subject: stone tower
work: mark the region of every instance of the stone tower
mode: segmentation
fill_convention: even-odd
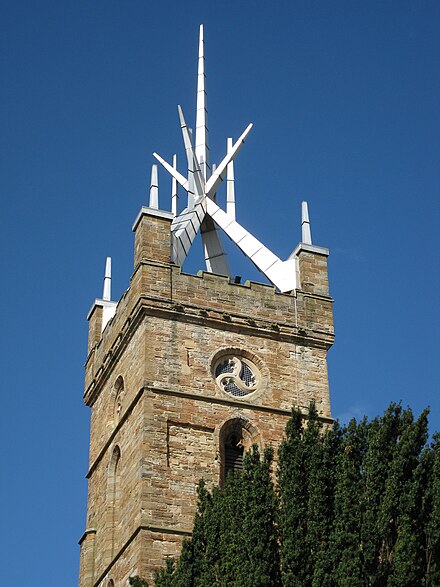
[[[155,155],[173,177],[171,213],[158,208],[157,169],[153,166],[149,208],[143,206],[134,223],[134,268],[129,287],[118,303],[110,300],[111,267],[107,260],[103,298],[96,300],[90,311],[84,401],[91,409],[89,488],[86,529],[80,541],[80,587],[126,587],[129,576],[140,575],[151,581],[153,571],[163,565],[164,558],[178,554],[183,537],[190,535],[196,500],[196,486],[202,476],[210,484],[221,483],[229,469],[240,469],[243,453],[252,443],[278,445],[293,404],[303,409],[314,399],[323,421],[331,421],[326,354],[333,342],[332,300],[328,289],[327,264],[328,250],[312,244],[307,207],[303,202],[302,241],[284,262],[236,222],[233,162],[251,127],[233,144],[229,139],[226,158],[211,172],[208,149],[204,76],[203,30],[200,33],[196,129],[194,145],[180,108],[179,114],[189,167],[186,178],[178,172],[175,159],[172,166]],[[271,285],[231,280],[227,259],[219,238],[222,230],[265,275]],[[196,232],[201,231],[208,271],[192,275],[182,272],[182,265]],[[226,211],[216,203],[214,194],[225,177],[227,185]],[[185,210],[178,212],[177,183],[188,193]]]

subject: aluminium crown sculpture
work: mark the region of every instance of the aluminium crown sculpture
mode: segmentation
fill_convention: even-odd
[[[302,241],[286,260],[282,260],[237,222],[235,212],[234,161],[254,125],[250,123],[235,143],[231,138],[227,138],[227,153],[218,166],[210,166],[207,114],[203,25],[200,25],[199,42],[195,141],[191,129],[187,126],[181,106],[177,106],[187,160],[187,178],[177,170],[177,155],[173,156],[172,166],[157,153],[152,154],[172,176],[171,205],[172,224],[171,229],[171,261],[182,266],[199,229],[201,234],[207,271],[215,274],[231,276],[226,253],[220,240],[219,229],[223,231],[281,293],[285,293],[298,288],[298,251],[300,247],[327,254],[327,250],[312,245],[307,202],[302,201]],[[94,300],[104,307],[102,331],[115,312],[117,303],[111,300],[111,259],[107,257],[103,296],[101,300]],[[152,165],[149,204],[141,210],[159,210],[157,165]],[[226,177],[226,211],[216,203],[216,191]],[[178,209],[178,184],[187,192],[187,205],[179,214]],[[160,211],[169,216],[169,212]]]
[[[199,40],[196,122],[195,140],[193,141],[191,129],[187,126],[182,109],[178,106],[179,116],[187,158],[188,172],[186,178],[177,171],[175,155],[172,166],[155,152],[154,156],[173,177],[172,198],[172,211],[175,217],[172,223],[172,261],[182,266],[199,228],[201,233],[207,269],[210,272],[226,275],[230,274],[226,256],[219,237],[219,228],[229,237],[266,277],[274,285],[282,292],[287,292],[296,288],[296,261],[293,254],[284,262],[236,221],[235,212],[234,173],[233,162],[254,125],[250,124],[234,144],[230,137],[227,142],[227,153],[219,165],[211,170],[209,156],[204,57],[203,25],[201,25]],[[227,183],[226,211],[219,207],[215,200],[216,191],[226,176]],[[153,166],[150,194],[150,208],[158,208],[157,185],[157,169]],[[187,206],[179,215],[177,211],[177,183],[187,192],[188,201]],[[311,244],[307,205],[303,201],[303,242]]]

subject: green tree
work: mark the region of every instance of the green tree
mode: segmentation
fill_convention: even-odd
[[[138,576],[132,576],[134,577],[129,577],[129,585],[133,587],[148,587],[148,583],[143,579]]]
[[[286,438],[280,443],[277,475],[280,503],[278,520],[281,544],[280,545],[282,584],[287,587],[300,587],[305,584],[307,573],[304,562],[308,559],[306,542],[307,526],[307,493],[305,481],[306,468],[304,450],[302,439],[303,431],[303,417],[300,411],[293,409],[291,417],[286,427]]]
[[[392,532],[395,536],[394,544],[390,545],[390,572],[387,584],[391,587],[415,587],[423,585],[426,568],[423,545],[423,518],[422,501],[425,490],[424,483],[422,452],[428,438],[428,410],[424,411],[417,420],[413,422],[413,415],[410,409],[406,409],[403,416],[404,425],[396,449],[385,490],[385,502],[388,502],[388,509],[390,513],[390,526],[393,526]]]
[[[427,409],[415,420],[410,409],[403,410],[400,405],[391,404],[382,417],[369,422],[352,420],[347,427],[340,428],[337,423],[331,428],[323,430],[315,407],[312,403],[307,417],[294,410],[286,428],[286,437],[279,447],[276,493],[271,476],[273,450],[266,450],[262,458],[256,446],[245,455],[243,473],[228,476],[224,489],[214,488],[210,493],[201,481],[198,492],[199,500],[192,539],[185,541],[177,565],[171,560],[156,578],[156,587],[279,587],[439,587],[440,580],[440,435],[435,435],[431,444],[427,446]]]
[[[368,582],[372,587],[380,587],[385,584],[388,573],[388,560],[381,560],[381,548],[383,548],[383,532],[380,526],[380,515],[385,487],[395,453],[397,441],[401,432],[402,409],[400,405],[392,403],[381,418],[377,417],[369,424],[367,435],[367,448],[363,465],[364,486],[363,499],[363,512],[361,532],[362,553],[365,571]]]
[[[271,476],[271,468],[273,457],[273,449],[266,449],[261,459],[259,449],[255,446],[245,455],[242,474],[228,475],[224,489],[214,488],[211,494],[207,489],[203,481],[199,484],[198,495],[198,509],[196,514],[192,538],[184,542],[181,555],[176,565],[167,561],[167,567],[156,576],[156,587],[211,587],[215,585],[241,587],[260,587],[280,585],[279,575],[278,546],[275,518],[277,503]]]
[[[280,498],[279,519],[278,517],[281,542],[281,562],[283,586],[301,586],[326,587],[332,585],[331,578],[332,561],[329,547],[330,533],[332,526],[334,505],[335,467],[341,439],[340,427],[336,423],[334,428],[323,431],[315,405],[311,402],[307,418],[307,426],[303,426],[304,415],[294,409],[292,417],[286,428],[286,437],[279,447],[278,476],[278,489]]]
[[[364,419],[358,425],[354,418],[343,432],[343,438],[337,458],[334,500],[334,516],[330,541],[330,548],[333,564],[333,570],[332,574],[333,584],[342,587],[362,587],[366,584],[362,562],[361,541],[361,525],[362,513],[361,506],[364,483],[362,473],[362,465],[366,449],[366,441],[368,425]]]
[[[273,449],[265,449],[262,459],[256,445],[244,456],[243,473],[228,476],[223,492],[213,491],[213,497],[217,503],[217,512],[221,519],[218,564],[218,573],[215,584],[226,586],[247,587],[263,587],[267,585],[279,586],[278,540],[275,522],[276,508],[276,498],[271,477],[271,468],[273,457]]]
[[[324,490],[320,498],[321,502],[322,526],[322,531],[319,546],[313,571],[312,587],[333,587],[334,584],[332,576],[335,564],[334,557],[334,553],[331,548],[331,533],[334,522],[334,500],[336,480],[337,477],[336,472],[339,453],[341,449],[342,437],[342,431],[337,422],[335,422],[332,428],[328,429],[324,434],[322,441],[322,460],[319,473],[323,480],[323,486]]]
[[[155,585],[158,587],[174,587],[176,583],[175,582],[174,572],[175,570],[175,564],[174,559],[167,558],[165,562],[165,567],[158,572],[155,573]],[[183,555],[183,548],[181,552],[181,558]]]
[[[276,586],[280,585],[278,542],[277,530],[275,522],[277,507],[277,501],[271,477],[271,467],[273,459],[273,449],[269,448],[265,449],[262,460],[258,449],[255,445],[252,450],[244,456],[244,471],[236,480],[241,487],[240,493],[242,513],[241,517],[242,525],[240,533],[241,537],[241,553],[240,570],[237,585],[253,587],[264,587],[268,585]]]
[[[426,587],[434,587],[440,585],[440,432],[434,435],[431,449],[427,454],[425,458],[428,473],[427,488],[424,498],[424,506],[425,514],[428,520],[426,527]]]

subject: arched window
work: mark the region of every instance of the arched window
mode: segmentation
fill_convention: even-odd
[[[115,446],[113,450],[109,466],[107,486],[107,502],[108,506],[107,511],[108,515],[107,520],[107,546],[108,560],[111,561],[116,553],[118,546],[118,533],[120,513],[119,508],[121,488],[120,486],[121,452],[119,446]]]
[[[220,483],[223,484],[228,474],[240,472],[243,468],[243,461],[244,453],[255,443],[260,444],[260,439],[257,429],[246,419],[240,416],[227,421],[223,425],[220,430],[219,437],[220,467]]]
[[[234,431],[225,438],[224,445],[224,459],[225,479],[229,472],[235,473],[241,471],[243,467],[243,459],[244,449],[242,435],[238,434]]]
[[[112,396],[110,408],[110,419],[113,427],[117,425],[122,415],[124,395],[125,395],[124,381],[122,376],[119,376],[116,380],[114,384],[112,392]]]

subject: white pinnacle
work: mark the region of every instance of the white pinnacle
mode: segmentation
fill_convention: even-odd
[[[102,299],[105,301],[110,301],[111,299],[111,257],[107,257],[106,260],[105,272],[103,290],[103,294]]]
[[[308,206],[306,201],[302,201],[302,242],[305,244],[312,244],[310,224],[308,210]]]
[[[151,175],[150,187],[149,198],[149,207],[154,209],[158,209],[158,172],[157,165],[152,164]]]

